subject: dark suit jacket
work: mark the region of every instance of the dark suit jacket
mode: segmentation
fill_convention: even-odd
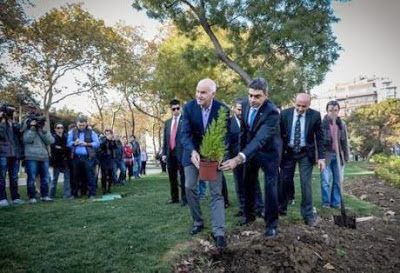
[[[230,119],[230,126],[229,139],[230,144],[229,153],[229,158],[233,158],[233,157],[237,156],[240,150],[239,142],[240,136],[240,127],[237,122],[235,116],[232,116]]]
[[[325,149],[323,145],[323,133],[321,123],[321,117],[320,112],[312,109],[308,109],[306,113],[305,133],[306,149],[307,157],[309,158],[310,162],[315,163],[316,152],[318,152],[318,159],[324,159],[325,157],[324,153]],[[281,113],[280,129],[283,142],[283,156],[288,154],[288,146],[290,139],[291,132],[292,128],[294,107],[283,110]]]
[[[185,167],[191,165],[191,154],[194,149],[199,153],[199,148],[206,130],[203,127],[201,108],[197,103],[196,100],[191,100],[184,105],[183,109],[183,113],[181,135],[181,143],[183,146],[182,165]],[[207,124],[206,129],[215,118],[217,118],[220,107],[224,107],[229,112],[229,107],[214,99],[212,105]],[[230,127],[228,116],[227,118],[227,127],[229,133]],[[227,145],[229,144],[229,140],[227,137]]]
[[[168,160],[169,156],[170,156],[169,141],[170,143],[171,129],[173,117],[172,119],[168,119],[165,123],[164,130],[164,137],[162,155],[166,155]],[[179,161],[181,161],[182,155],[182,145],[180,141],[181,135],[181,131],[182,125],[183,115],[181,115],[178,125],[176,137],[175,142],[176,140],[175,154],[177,157]]]
[[[248,121],[248,117],[250,106],[247,99],[246,101],[242,103],[242,117],[241,124],[240,147],[241,152],[246,155],[246,160],[250,159],[257,153],[262,153],[268,156],[272,156],[278,158],[280,152],[281,142],[279,131],[279,113],[275,105],[271,101],[267,100],[264,103],[260,108],[254,120],[252,128],[249,128]]]

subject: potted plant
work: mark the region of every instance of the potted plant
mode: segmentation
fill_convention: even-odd
[[[205,181],[213,181],[217,180],[217,170],[220,163],[223,159],[226,153],[227,149],[225,143],[225,138],[227,134],[227,128],[226,124],[227,116],[227,110],[223,107],[221,107],[218,112],[218,117],[212,121],[205,134],[200,147],[200,152],[201,158],[199,172],[199,179]]]

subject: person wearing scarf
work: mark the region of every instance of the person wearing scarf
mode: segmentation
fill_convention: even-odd
[[[323,119],[322,124],[323,133],[324,137],[323,141],[326,152],[326,169],[320,174],[321,184],[322,207],[326,207],[339,208],[341,201],[340,184],[343,177],[345,161],[346,163],[349,158],[349,150],[347,128],[345,122],[338,117],[340,106],[337,101],[333,100],[328,102],[326,108],[327,113]],[[330,178],[332,175],[332,185],[331,187]],[[337,158],[337,154],[339,154],[339,159]],[[337,153],[337,149],[340,151]],[[339,165],[337,161],[337,160],[339,160]]]

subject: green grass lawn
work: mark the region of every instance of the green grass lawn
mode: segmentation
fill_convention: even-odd
[[[187,251],[184,244],[194,238],[187,234],[191,223],[188,208],[165,204],[169,197],[169,184],[166,174],[149,176],[120,187],[113,187],[113,193],[121,193],[125,198],[107,202],[91,202],[85,199],[69,200],[56,199],[53,203],[31,205],[25,204],[18,207],[10,207],[0,210],[0,272],[171,272],[174,259],[181,253]],[[231,232],[238,228],[235,226],[237,219],[232,216],[237,212],[237,201],[234,189],[232,174],[228,172],[227,179],[232,207],[227,210],[227,231]],[[376,207],[350,196],[346,196],[346,205],[359,215],[366,215],[376,211]],[[299,211],[300,189],[297,175],[296,180],[296,195],[297,203],[289,208],[289,215],[283,221],[299,222],[301,218]],[[348,164],[346,180],[359,175],[368,175],[362,163]],[[314,204],[320,212],[320,193],[319,178],[317,170],[314,174],[313,186]],[[209,198],[202,203],[207,229],[200,236],[206,237],[210,232]],[[26,201],[26,187],[21,187],[20,192]],[[61,196],[62,184],[57,195]],[[329,210],[321,213],[333,213]]]

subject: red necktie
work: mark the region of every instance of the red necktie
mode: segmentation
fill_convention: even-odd
[[[169,146],[170,144],[170,149],[172,152],[175,148],[176,146],[176,142],[177,126],[177,119],[175,116],[174,121],[174,123],[172,129],[170,137]]]

